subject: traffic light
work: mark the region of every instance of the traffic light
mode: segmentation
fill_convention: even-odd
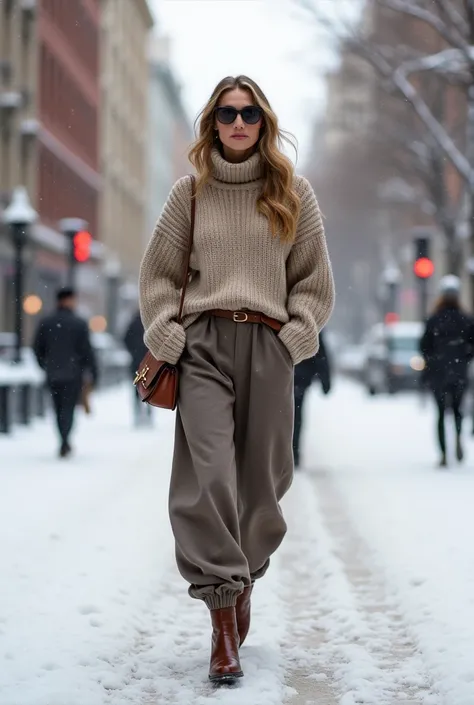
[[[413,267],[413,270],[416,277],[423,280],[429,279],[434,273],[434,264],[430,256],[430,242],[428,237],[424,236],[415,238],[415,259]]]
[[[89,260],[91,247],[92,237],[88,231],[82,230],[73,235],[73,256],[75,261],[83,263]]]
[[[413,266],[413,270],[418,282],[418,287],[419,313],[421,322],[427,319],[428,308],[428,284],[430,279],[434,273],[435,267],[430,255],[430,240],[429,236],[419,236],[414,238],[415,250],[415,257]]]
[[[400,320],[400,316],[398,313],[394,312],[387,312],[385,315],[384,321],[386,325],[399,322]]]
[[[91,256],[92,236],[88,231],[89,223],[83,219],[74,217],[75,218],[64,218],[59,221],[59,227],[65,237],[67,244],[67,251],[68,267],[67,282],[69,286],[75,287],[75,272],[78,264],[83,263],[89,260]]]

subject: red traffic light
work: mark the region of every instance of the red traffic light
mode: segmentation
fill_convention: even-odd
[[[74,259],[79,262],[86,262],[90,257],[90,252],[92,237],[90,233],[86,231],[80,231],[75,234],[73,239]]]
[[[395,312],[387,312],[385,316],[385,324],[388,325],[390,324],[399,322],[400,318],[400,316]]]
[[[416,260],[414,264],[414,272],[417,277],[423,279],[429,278],[433,275],[434,271],[434,264],[432,260],[426,257],[421,257]]]

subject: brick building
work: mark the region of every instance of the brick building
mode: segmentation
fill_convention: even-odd
[[[43,222],[55,227],[59,219],[68,215],[86,218],[93,236],[98,236],[98,204],[100,187],[98,142],[99,130],[99,0],[77,0],[73,3],[60,0],[42,0],[38,26],[39,40],[39,116],[41,128],[38,138],[39,195],[38,208]]]
[[[58,221],[65,217],[78,217],[87,220],[93,237],[100,240],[99,223],[99,200],[102,184],[99,153],[100,89],[99,85],[100,0],[8,0],[0,4],[0,104],[5,106],[0,112],[0,208],[6,206],[13,188],[20,184],[26,186],[32,204],[39,214],[39,221],[31,228],[25,254],[26,294],[34,292],[42,298],[44,310],[53,306],[55,288],[66,279],[68,243],[58,229]],[[13,271],[8,234],[4,228],[0,236],[0,270],[4,284],[0,289],[0,330],[12,328],[11,288]],[[81,267],[79,284],[83,295],[84,314],[90,314],[101,309],[101,294],[97,271],[102,255],[101,246],[94,244],[92,262]],[[35,322],[27,318],[26,333],[29,339]]]
[[[99,141],[100,97],[99,76],[100,0],[75,0],[66,3],[62,0],[41,0],[38,19],[38,116],[40,124],[37,142],[38,175],[37,206],[43,230],[56,233],[59,219],[66,217],[77,217],[85,219],[94,238],[100,238],[98,218],[99,214],[99,200],[102,180],[99,171]],[[66,243],[62,242],[63,251],[54,253],[44,250],[37,255],[39,268],[54,278],[60,278],[66,266],[64,251]],[[80,284],[85,300],[89,299],[89,306],[93,307],[96,294],[92,274],[82,267]]]

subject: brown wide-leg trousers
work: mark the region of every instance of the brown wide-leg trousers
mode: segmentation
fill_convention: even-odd
[[[293,475],[292,435],[293,431],[293,367],[289,354],[273,330],[262,324],[236,323],[230,320],[204,315],[187,330],[187,346],[181,361],[179,397],[173,465],[170,492],[170,517],[175,538],[178,569],[190,585],[190,595],[205,602],[210,609],[233,606],[244,587],[263,575],[268,567],[269,558],[282,542],[287,528],[278,503],[290,487]]]

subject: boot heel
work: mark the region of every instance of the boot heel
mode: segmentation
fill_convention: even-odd
[[[212,684],[217,686],[222,685],[235,685],[239,678],[243,678],[244,675],[242,671],[238,673],[231,674],[213,675],[209,674],[209,679]]]

